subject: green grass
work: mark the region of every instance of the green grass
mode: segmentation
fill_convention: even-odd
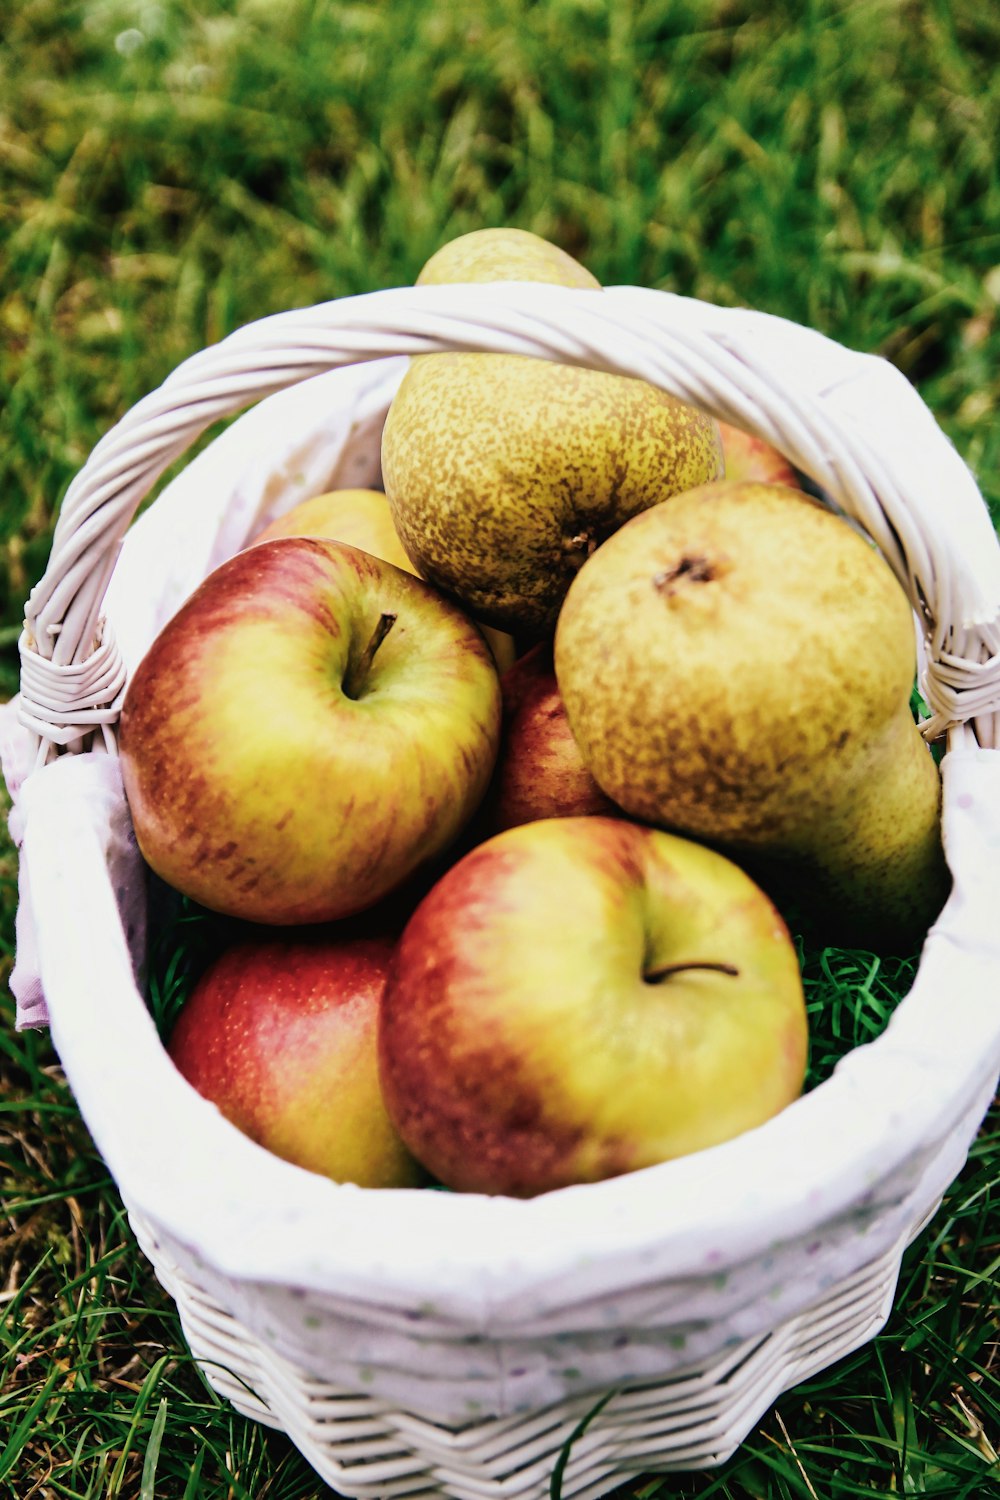
[[[409,281],[439,243],[470,228],[509,222],[557,239],[607,283],[635,282],[782,314],[893,360],[917,385],[1000,515],[1000,69],[1000,13],[974,0],[776,0],[480,0],[326,3],[322,0],[0,0],[0,691],[16,689],[16,638],[24,596],[43,569],[59,498],[101,433],[188,354],[269,311]],[[316,1500],[323,1488],[287,1441],[242,1420],[211,1394],[186,1357],[175,1314],[140,1255],[44,1035],[14,1034],[8,999],[0,1029],[0,1308],[0,1495],[128,1500]],[[874,1344],[785,1396],[720,1472],[634,1482],[626,1494],[704,1500],[835,1500],[854,1495],[922,1494],[978,1500],[999,1489],[1000,1367],[994,1282],[1000,1250],[1000,1141],[995,1120],[985,1126],[939,1213],[907,1254],[893,1318]],[[908,980],[907,964],[815,952],[807,963],[815,1077],[880,1026]],[[0,850],[0,952],[9,966],[13,925],[13,854]]]

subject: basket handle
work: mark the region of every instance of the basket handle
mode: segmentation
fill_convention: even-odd
[[[253,323],[184,362],[107,433],[69,487],[58,518],[47,570],[28,598],[22,639],[21,719],[34,737],[37,765],[61,749],[81,750],[97,736],[110,754],[125,684],[121,657],[99,613],[125,531],[156,480],[211,424],[274,392],[339,366],[394,356],[453,351],[525,354],[641,378],[774,444],[875,541],[906,591],[923,626],[926,649],[922,688],[933,712],[924,730],[930,738],[972,720],[981,745],[1000,745],[1000,546],[974,479],[907,380],[883,360],[852,352],[811,330],[764,313],[720,308],[671,294],[626,286],[595,292],[523,283],[391,289],[275,315]]]

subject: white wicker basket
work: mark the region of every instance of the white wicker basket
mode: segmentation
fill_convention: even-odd
[[[389,291],[265,319],[188,361],[102,440],[65,498],[47,573],[28,601],[20,716],[36,769],[16,787],[33,921],[54,1039],[85,1117],[120,1187],[142,1246],[177,1303],[189,1342],[213,1383],[244,1413],[285,1429],[323,1477],[347,1496],[543,1497],[558,1451],[602,1392],[616,1392],[572,1446],[563,1493],[596,1496],[644,1470],[706,1467],[729,1455],[781,1391],[870,1338],[887,1318],[902,1253],[963,1163],[1000,1071],[1000,942],[991,906],[1000,835],[1000,549],[972,478],[909,385],[892,368],[778,319],[628,287],[583,293],[544,286],[500,285]],[[113,733],[126,675],[161,619],[212,564],[245,540],[246,518],[203,539],[190,504],[165,493],[130,536],[107,603],[121,645],[101,618],[125,528],[158,475],[213,421],[297,382],[309,382],[254,409],[195,462],[220,481],[224,464],[259,462],[257,521],[281,486],[253,439],[255,414],[268,411],[293,432],[284,456],[286,479],[297,452],[314,489],[375,478],[378,432],[400,361],[324,376],[339,365],[449,349],[518,352],[637,375],[773,441],[876,541],[915,604],[932,732],[950,734],[944,765],[944,834],[955,890],[926,942],[916,982],[881,1039],[848,1055],[830,1079],[766,1125],[718,1148],[619,1179],[523,1201],[411,1191],[371,1192],[329,1182],[280,1162],[241,1136],[179,1078],[159,1044],[136,983],[113,840],[124,815]],[[172,524],[190,527],[191,545],[167,582],[141,578]],[[318,437],[328,414],[341,424],[333,447]]]

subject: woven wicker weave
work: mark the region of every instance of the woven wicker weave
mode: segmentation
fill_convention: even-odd
[[[555,1461],[574,1430],[596,1405],[592,1394],[513,1418],[486,1420],[451,1428],[398,1411],[364,1394],[304,1377],[300,1370],[267,1348],[175,1266],[140,1215],[130,1220],[165,1289],[177,1302],[186,1338],[213,1387],[245,1415],[285,1430],[327,1483],[346,1495],[387,1497],[406,1494],[451,1495],[463,1499],[546,1494]],[[870,1339],[888,1317],[902,1246],[897,1246],[836,1288],[816,1307],[762,1336],[742,1341],[703,1366],[658,1382],[628,1384],[615,1393],[572,1448],[562,1483],[564,1495],[598,1495],[649,1469],[694,1469],[714,1466],[729,1456],[777,1395]]]
[[[557,1452],[603,1391],[614,1395],[573,1445],[563,1493],[597,1496],[637,1471],[714,1464],[732,1450],[779,1392],[872,1336],[887,1316],[902,1252],[959,1168],[995,1088],[1000,1061],[1000,1017],[993,1002],[1000,962],[987,889],[1000,849],[1000,549],[972,477],[908,384],[891,368],[781,320],[627,287],[592,293],[514,285],[407,289],[336,302],[255,323],[186,363],[100,442],[63,502],[49,567],[26,608],[21,705],[38,769],[23,786],[39,948],[54,1037],[86,1119],[121,1188],[141,1243],[179,1307],[189,1342],[212,1380],[242,1411],[285,1429],[321,1474],[345,1495],[543,1496]],[[173,1072],[158,1043],[136,986],[92,806],[95,790],[115,802],[114,729],[127,672],[101,607],[126,528],[155,479],[212,422],[282,388],[354,362],[449,349],[526,353],[636,375],[772,441],[875,540],[910,596],[920,628],[929,735],[950,734],[944,766],[945,837],[956,889],[925,947],[916,983],[882,1039],[846,1057],[831,1079],[761,1129],[696,1157],[525,1203],[422,1193],[371,1193],[332,1184],[276,1161],[233,1130]],[[103,920],[79,913],[58,871],[68,848],[93,889]]]

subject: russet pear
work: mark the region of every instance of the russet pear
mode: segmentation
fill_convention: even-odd
[[[710,418],[643,381],[517,355],[458,353],[418,357],[412,363],[389,410],[382,443],[383,480],[397,531],[419,574],[463,604],[476,618],[531,639],[550,633],[568,586],[587,557],[627,519],[676,493],[722,475],[722,456],[717,428]],[[510,230],[481,231],[447,246],[429,262],[418,282],[531,280],[600,291],[598,283],[572,259],[539,238]]]
[[[948,882],[940,841],[940,774],[909,710],[915,663],[914,621],[904,590],[874,547],[839,516],[784,485],[724,482],[695,489],[628,522],[587,562],[568,592],[555,635],[555,669],[569,721],[586,763],[602,789],[632,816],[685,833],[733,852],[763,856],[794,876],[796,897],[815,914],[828,938],[902,952],[921,937],[943,904]]]
[[[567,252],[536,234],[515,228],[501,227],[474,231],[461,236],[443,246],[426,262],[417,279],[417,285],[433,285],[523,280],[599,290],[600,282]]]

